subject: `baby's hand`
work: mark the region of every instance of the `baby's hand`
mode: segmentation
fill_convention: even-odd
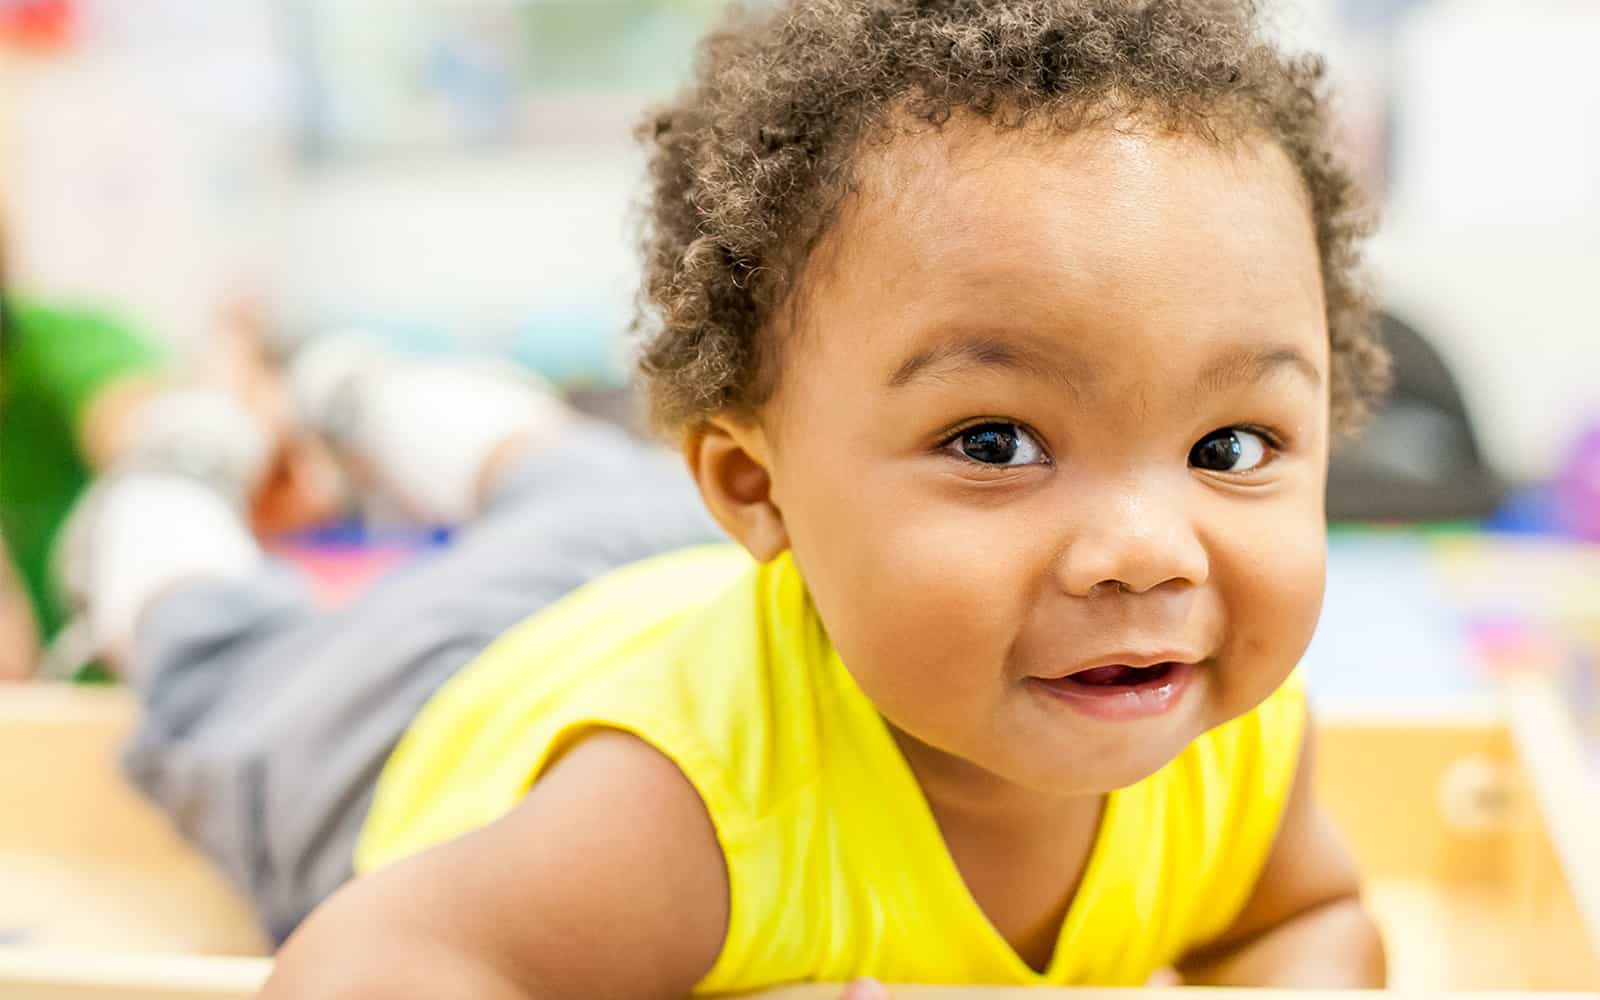
[[[882,984],[871,978],[860,978],[849,984],[842,995],[840,1000],[888,1000],[889,994]]]

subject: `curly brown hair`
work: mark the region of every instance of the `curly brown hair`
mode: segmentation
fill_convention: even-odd
[[[885,133],[897,119],[939,128],[956,114],[973,114],[999,129],[1040,122],[1069,131],[1135,117],[1219,143],[1247,135],[1273,141],[1287,154],[1305,186],[1318,244],[1331,350],[1331,405],[1334,430],[1347,433],[1357,427],[1387,383],[1388,359],[1371,320],[1372,306],[1360,274],[1359,246],[1370,225],[1358,187],[1328,147],[1329,117],[1323,64],[1317,56],[1285,56],[1264,39],[1258,3],[1224,0],[789,0],[752,9],[737,8],[702,42],[696,73],[674,101],[652,112],[637,131],[650,151],[651,182],[643,236],[645,271],[636,331],[642,341],[639,363],[653,422],[663,433],[680,434],[726,408],[755,410],[773,391],[779,346],[769,327],[851,186],[851,170],[864,141]]]

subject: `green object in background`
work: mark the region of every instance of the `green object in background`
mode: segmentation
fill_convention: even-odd
[[[42,639],[48,642],[64,624],[65,611],[56,600],[48,569],[51,551],[66,515],[88,482],[90,473],[77,443],[87,405],[102,389],[122,378],[158,370],[163,365],[160,352],[127,327],[95,312],[41,307],[7,301],[7,320],[0,344],[0,533],[32,602]]]
[[[1400,520],[1388,521],[1335,521],[1328,524],[1329,537],[1407,536],[1440,537],[1474,536],[1484,534],[1483,522],[1467,519],[1413,521]]]
[[[556,93],[629,91],[652,94],[665,93],[688,72],[696,42],[723,12],[724,0],[548,0],[516,8],[523,30],[521,57],[526,85],[539,92]]]

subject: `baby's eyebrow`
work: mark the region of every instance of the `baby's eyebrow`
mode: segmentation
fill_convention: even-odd
[[[1268,345],[1235,346],[1221,353],[1205,366],[1197,380],[1198,387],[1204,392],[1217,392],[1234,385],[1258,383],[1286,371],[1298,374],[1314,389],[1321,389],[1322,375],[1318,367],[1297,347],[1287,344],[1266,344]]]
[[[979,333],[965,333],[950,338],[911,356],[896,369],[887,382],[889,388],[901,388],[921,379],[934,379],[953,374],[964,368],[996,368],[1015,371],[1055,382],[1076,396],[1093,381],[1093,373],[1085,367],[1059,356],[1054,352],[1040,349],[1020,340]]]
[[[1016,338],[971,332],[958,334],[912,355],[895,370],[886,383],[891,388],[899,389],[920,380],[935,380],[959,375],[963,369],[1003,369],[1053,381],[1078,397],[1096,381],[1093,368]],[[1215,393],[1239,384],[1257,384],[1286,371],[1299,375],[1312,389],[1320,389],[1323,377],[1319,368],[1295,345],[1278,343],[1259,345],[1234,345],[1217,354],[1202,370],[1195,383],[1202,392]]]

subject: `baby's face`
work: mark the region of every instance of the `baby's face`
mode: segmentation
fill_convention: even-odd
[[[862,184],[806,274],[775,395],[759,415],[769,443],[773,494],[797,560],[843,662],[909,747],[1040,790],[1092,793],[1125,786],[1155,771],[1203,732],[1255,706],[1287,676],[1310,639],[1323,596],[1329,359],[1318,259],[1307,206],[1288,160],[1273,146],[1244,142],[1218,150],[1191,138],[1103,130],[1063,137],[1002,137],[981,126],[949,126],[944,133],[897,140],[864,165]]]

